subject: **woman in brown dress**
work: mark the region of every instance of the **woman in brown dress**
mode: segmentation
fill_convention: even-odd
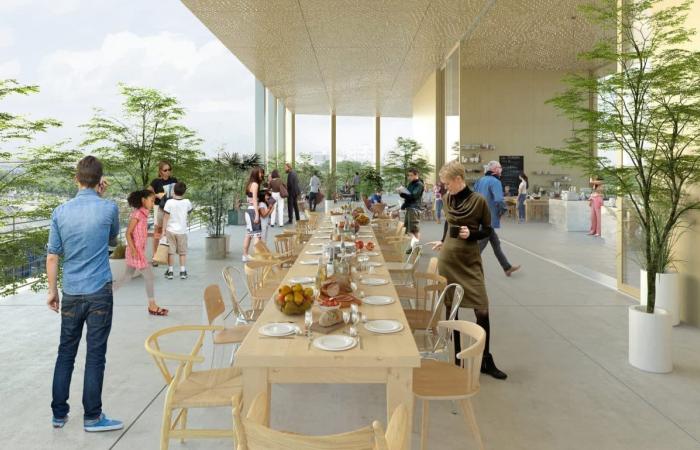
[[[486,341],[482,361],[481,372],[486,373],[498,379],[504,379],[508,376],[498,369],[490,352],[490,327],[488,305],[488,297],[486,291],[482,263],[478,241],[488,237],[492,231],[490,214],[487,202],[480,194],[471,191],[465,181],[465,170],[459,161],[453,160],[441,168],[439,175],[447,190],[443,198],[444,202],[443,209],[446,219],[443,239],[434,243],[433,249],[439,250],[438,271],[450,283],[456,283],[464,287],[464,296],[460,307],[474,309],[476,321],[486,332]],[[455,355],[461,350],[460,333],[454,332]]]

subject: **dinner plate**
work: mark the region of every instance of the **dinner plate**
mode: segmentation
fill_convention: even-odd
[[[378,267],[383,266],[383,263],[379,262],[367,262],[367,265],[370,267]]]
[[[372,257],[379,256],[379,254],[378,252],[370,251],[369,252],[365,252],[363,253],[364,255]]]
[[[258,329],[259,334],[266,336],[274,337],[278,337],[291,335],[295,334],[297,330],[297,326],[293,324],[287,323],[270,323],[262,326]]]
[[[326,244],[322,243],[309,243],[309,246],[323,246]]]
[[[297,276],[289,279],[288,282],[294,284],[305,284],[312,283],[316,280],[315,279],[314,277],[304,276]]]
[[[301,260],[300,263],[302,265],[316,265],[320,262],[319,261],[318,259],[312,259],[308,260]]]
[[[379,306],[388,305],[394,303],[394,298],[387,296],[368,296],[361,299],[364,304]]]
[[[386,334],[395,333],[401,331],[404,327],[402,323],[394,320],[370,320],[364,324],[365,328],[370,331],[375,333]]]
[[[329,351],[343,351],[351,349],[357,345],[357,340],[353,337],[342,335],[326,335],[314,339],[313,346],[319,349]]]
[[[307,250],[305,253],[308,255],[321,255],[323,254],[323,250]]]
[[[374,286],[379,286],[388,284],[388,282],[386,279],[378,278],[363,278],[362,280],[362,284]]]
[[[374,236],[370,234],[359,234],[358,233],[357,238],[371,238]]]

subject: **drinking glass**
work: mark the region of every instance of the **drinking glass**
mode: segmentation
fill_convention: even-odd
[[[343,311],[342,314],[343,321],[347,327],[351,320],[351,313],[348,311]]]
[[[311,309],[309,309],[305,311],[305,315],[304,320],[306,330],[306,334],[309,335],[311,330],[311,326],[313,325],[313,314]]]

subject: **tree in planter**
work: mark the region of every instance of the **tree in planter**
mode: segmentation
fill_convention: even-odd
[[[386,158],[386,162],[382,171],[382,174],[387,185],[394,187],[408,184],[407,171],[411,168],[416,168],[424,179],[433,169],[432,165],[422,155],[422,146],[416,140],[408,138],[397,137],[397,147],[389,152]]]
[[[186,113],[175,97],[166,95],[154,89],[127,86],[120,83],[120,92],[123,97],[122,118],[109,117],[99,108],[89,122],[81,126],[87,131],[82,146],[93,150],[102,160],[107,173],[111,173],[111,180],[124,192],[146,187],[155,175],[158,162],[162,160],[172,161],[178,178],[188,181],[198,178],[199,164],[203,155],[199,148],[202,142],[193,131],[180,124]]]
[[[201,168],[202,178],[196,185],[196,194],[194,200],[199,206],[201,218],[206,224],[209,237],[222,237],[225,233],[226,217],[231,194],[233,186],[233,180],[228,177],[228,164],[220,155],[218,157],[204,161]]]
[[[376,192],[383,189],[384,181],[379,172],[374,167],[369,166],[363,167],[360,172],[361,182],[360,187],[360,191],[362,195],[369,196]]]
[[[48,228],[36,226],[48,219],[53,209],[63,197],[44,193],[42,182],[48,179],[67,183],[72,179],[74,163],[82,156],[79,152],[62,149],[60,144],[29,148],[20,146],[11,152],[7,147],[31,142],[36,134],[61,125],[59,121],[52,119],[31,120],[9,112],[0,111],[0,295],[15,293],[16,288],[31,280],[33,290],[41,289],[45,284],[43,265],[45,258],[45,246],[48,239]],[[29,95],[39,92],[38,86],[21,84],[12,79],[0,79],[0,100],[13,95]],[[40,202],[36,207],[28,210],[26,206],[28,200]],[[25,221],[36,221],[29,224],[13,226]]]
[[[619,30],[623,45],[618,47],[615,42],[603,41],[580,56],[607,66],[618,66],[618,72],[602,78],[593,78],[582,75],[571,75],[566,80],[569,86],[567,90],[549,101],[575,123],[572,137],[563,148],[541,148],[541,152],[550,155],[553,163],[578,167],[590,174],[600,177],[628,203],[642,231],[640,249],[647,274],[648,294],[646,312],[653,313],[656,299],[656,274],[664,272],[673,261],[672,244],[685,227],[683,219],[688,212],[700,209],[700,202],[688,196],[688,188],[700,181],[700,54],[683,48],[693,33],[685,27],[685,20],[691,1],[686,1],[677,6],[665,7],[662,0],[643,0],[619,3],[615,0],[605,0],[595,5],[587,6],[584,10],[591,19],[605,29]],[[599,150],[623,152],[622,168],[605,156],[591,154],[591,139],[595,140]],[[587,107],[590,92],[599,97],[599,107],[594,112]]]
[[[248,173],[252,168],[260,165],[260,156],[256,154],[243,155],[236,152],[230,153],[222,152],[219,157],[225,166],[225,170],[229,173],[227,175],[232,181],[231,187],[232,201],[232,209],[239,210],[246,196],[244,191],[248,178]]]

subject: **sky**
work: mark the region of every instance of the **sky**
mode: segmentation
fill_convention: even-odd
[[[63,126],[38,137],[36,143],[41,144],[68,140],[75,145],[82,140],[83,131],[79,126],[89,121],[95,107],[113,115],[119,114],[121,100],[118,91],[118,83],[158,89],[178,98],[187,113],[185,124],[196,130],[205,142],[203,150],[212,155],[223,145],[227,151],[252,152],[254,147],[254,77],[181,2],[174,0],[0,0],[0,78],[13,78],[24,84],[39,84],[40,93],[25,97],[14,96],[2,101],[1,110],[27,115],[31,118],[51,117],[63,121]],[[338,158],[366,159],[374,145],[374,127],[371,118],[338,118]],[[297,117],[297,148],[299,152],[320,153],[329,152],[330,143],[329,118],[320,117]],[[383,127],[382,152],[390,148],[397,135],[412,135],[410,119],[389,119]]]

